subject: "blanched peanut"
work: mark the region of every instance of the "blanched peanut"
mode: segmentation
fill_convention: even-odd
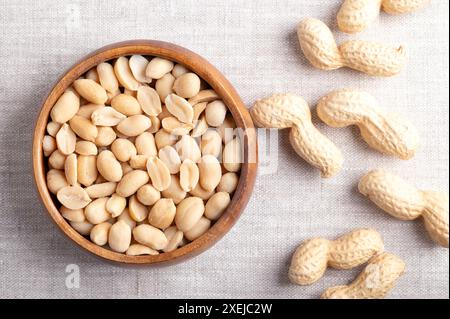
[[[127,57],[122,56],[117,59],[114,65],[114,71],[116,76],[118,80],[122,86],[129,90],[135,91],[137,90],[139,86],[139,82],[135,79],[129,66],[129,62]]]
[[[90,79],[79,79],[74,81],[73,85],[78,94],[85,99],[90,102],[96,104],[104,104],[108,98],[105,89],[101,85]]]
[[[223,102],[222,100],[218,100],[211,102],[206,106],[205,113],[207,123],[211,126],[218,127],[223,123],[227,112],[227,108]]]
[[[156,202],[150,210],[148,216],[148,220],[149,224],[155,227],[162,229],[169,227],[172,223],[175,217],[176,212],[176,208],[174,203],[172,199],[166,198],[161,198]]]
[[[162,110],[160,114],[158,114],[158,118],[160,119],[161,122],[164,118],[168,117],[171,117],[172,115],[168,110],[166,106],[164,104],[162,107]]]
[[[178,141],[178,137],[173,135],[169,133],[164,130],[159,130],[155,135],[155,142],[158,149],[160,149],[166,146],[176,145],[174,144]]]
[[[221,166],[217,158],[212,155],[206,155],[201,158],[198,164],[199,171],[200,175],[199,182],[203,189],[210,191],[214,190],[219,183],[222,175]]]
[[[155,84],[155,88],[161,100],[161,101],[165,101],[166,97],[173,92],[172,88],[175,80],[175,78],[172,74],[168,73],[161,77],[163,78],[157,80]]]
[[[57,149],[50,155],[48,159],[49,165],[52,168],[60,170],[64,169],[64,165],[66,156],[63,154]]]
[[[49,190],[52,194],[56,194],[59,190],[67,186],[69,186],[69,184],[66,179],[65,175],[63,171],[58,169],[52,169],[47,172],[46,180],[47,182],[47,186]]]
[[[152,116],[157,116],[162,111],[161,102],[158,94],[155,89],[147,86],[139,86],[137,93],[137,100],[140,104],[141,108],[147,115]]]
[[[208,201],[205,206],[205,216],[209,219],[214,221],[215,220],[219,219],[228,206],[231,200],[230,197],[229,193],[225,192],[218,192],[211,196],[211,197]]]
[[[155,139],[152,133],[148,132],[145,132],[136,137],[135,142],[135,146],[137,154],[142,155],[151,156],[155,156],[157,155],[157,151],[155,141]]]
[[[188,135],[184,135],[175,145],[175,149],[176,149],[179,155],[181,160],[184,161],[185,159],[189,159],[196,163],[200,160],[201,156],[201,152],[199,147],[196,141],[192,137]]]
[[[141,55],[134,55],[130,57],[129,62],[129,66],[133,75],[136,80],[142,83],[149,83],[153,80],[145,75],[145,72],[149,62],[146,58]],[[141,88],[140,86],[138,89]]]
[[[94,142],[98,134],[98,131],[96,126],[89,120],[83,117],[76,115],[69,121],[70,128],[81,138],[88,141]]]
[[[71,221],[69,222],[72,228],[73,228],[79,233],[84,236],[85,236],[89,235],[94,225],[86,221],[79,222]]]
[[[120,164],[112,152],[108,150],[104,150],[98,155],[96,163],[97,168],[99,173],[108,181],[113,182],[117,182],[121,181],[123,175],[122,168]]]
[[[168,240],[168,244],[167,245],[163,250],[164,252],[168,252],[172,251],[176,249],[180,246],[184,236],[182,232],[175,227],[177,226],[172,226],[164,230],[165,235]]]
[[[199,103],[206,102],[210,102],[219,99],[219,97],[215,91],[207,89],[208,90],[202,90],[195,96],[189,99],[188,102],[193,106]]]
[[[116,194],[113,194],[108,200],[106,204],[106,210],[110,213],[112,218],[118,217],[124,210],[126,206],[126,198],[120,196]]]
[[[118,91],[119,89],[119,85],[118,81],[114,72],[113,66],[109,63],[103,62],[104,63],[100,63],[97,67],[97,71],[100,83],[103,88],[110,93],[114,93]]]
[[[44,156],[48,157],[49,156],[57,149],[56,140],[55,138],[49,135],[45,135],[42,142],[43,152],[44,152]]]
[[[122,168],[123,174],[124,175],[132,171],[134,169],[126,162],[121,162],[120,164]]]
[[[111,216],[106,209],[106,203],[109,198],[108,197],[104,197],[102,198],[98,198],[93,201],[86,206],[84,210],[85,215],[87,220],[92,224],[96,225],[104,222],[111,218]]]
[[[160,230],[150,225],[143,224],[138,226],[133,229],[133,236],[136,241],[140,243],[153,249],[158,250],[165,248],[167,245],[168,241],[163,232]]]
[[[77,222],[81,222],[85,221],[85,217],[83,209],[69,209],[63,206],[61,206],[59,210],[62,216],[66,219],[70,221]]]
[[[80,100],[78,96],[74,93],[70,91],[65,91],[57,101],[50,112],[50,116],[53,121],[60,124],[64,123],[68,121],[78,112],[80,105]]]
[[[166,131],[172,135],[180,136],[188,134],[193,129],[194,125],[190,123],[184,123],[180,122],[177,118],[171,116],[163,119],[162,118],[161,124],[165,131]]]
[[[102,147],[109,146],[116,138],[116,134],[114,130],[110,127],[98,127],[98,134],[95,140],[95,144],[100,147]]]
[[[108,237],[109,231],[112,225],[112,224],[108,222],[104,222],[96,225],[91,229],[90,236],[91,241],[100,246],[105,246],[108,241]]]
[[[222,175],[221,180],[218,185],[216,189],[219,192],[226,192],[230,194],[232,194],[235,190],[238,184],[239,180],[239,178],[237,174],[233,172],[229,172]]]
[[[201,236],[208,231],[211,225],[211,221],[205,217],[201,217],[199,221],[190,229],[184,233],[185,237],[189,240],[192,241],[196,239]]]
[[[137,192],[137,198],[142,204],[150,206],[156,203],[161,197],[161,193],[151,185],[150,184],[146,184],[139,188]]]
[[[118,131],[126,136],[131,137],[136,136],[141,134],[145,131],[150,128],[151,124],[151,123],[150,119],[146,116],[142,115],[133,115],[121,121],[116,127]]]
[[[93,112],[91,116],[92,123],[95,125],[102,126],[115,126],[121,122],[122,120],[126,118],[127,117],[123,114],[115,110],[114,108],[110,107],[102,107]]]
[[[173,88],[178,96],[180,96],[184,98],[189,98],[193,97],[199,93],[200,89],[200,78],[194,73],[189,72],[182,75],[176,78]]]
[[[158,251],[146,246],[139,244],[132,244],[128,249],[126,252],[126,254],[130,256],[149,255],[158,255],[159,253]]]
[[[135,195],[134,195],[130,197],[129,202],[129,214],[131,218],[137,222],[141,222],[147,218],[149,212],[146,206],[139,202]]]
[[[208,103],[206,102],[201,102],[203,103],[199,103],[193,106],[194,116],[194,121],[199,119],[200,116],[205,114],[202,114],[206,108],[206,107]],[[206,122],[206,119],[205,120]]]
[[[115,110],[124,115],[129,116],[137,115],[142,114],[142,110],[140,105],[137,99],[132,96],[124,94],[120,94],[116,96],[111,100],[111,105]]]
[[[77,159],[77,178],[79,183],[85,186],[89,186],[93,184],[96,180],[98,176],[97,166],[96,162],[98,157],[91,155],[92,156],[79,155]]]
[[[169,170],[170,174],[176,174],[178,173],[180,169],[181,161],[179,156],[176,150],[171,146],[165,146],[159,150],[158,155],[161,161],[164,162]]]
[[[193,196],[201,198],[201,199],[206,201],[207,200],[215,193],[214,190],[210,191],[205,190],[201,187],[200,183],[197,183],[197,184],[189,193]]]
[[[154,134],[159,131],[161,125],[160,120],[157,116],[149,116],[151,122],[151,126],[150,129],[147,130],[147,132]]]
[[[224,144],[226,144],[232,140],[235,136],[235,131],[236,125],[231,115],[227,115],[224,121],[220,127],[218,128],[218,132],[220,135]]]
[[[70,209],[78,209],[86,207],[91,201],[91,200],[85,190],[79,186],[66,186],[60,189],[59,189],[57,193],[57,197],[60,203],[66,207]]]
[[[147,78],[158,79],[162,78],[165,74],[171,72],[173,68],[174,64],[172,61],[164,59],[159,57],[155,57],[148,63],[145,74]]]
[[[227,171],[232,172],[236,172],[240,170],[243,156],[242,153],[240,139],[238,138],[234,138],[234,139],[227,143],[224,148],[223,151],[223,165]]]
[[[116,191],[117,194],[124,197],[128,197],[132,195],[142,186],[149,182],[149,176],[147,172],[140,170],[133,170],[126,174],[122,178],[117,186]]]
[[[180,185],[182,189],[186,192],[188,192],[192,190],[197,184],[199,180],[200,175],[198,166],[191,160],[189,159],[185,159],[181,165],[180,168]]]
[[[123,221],[118,221],[110,227],[108,237],[108,243],[111,249],[117,252],[125,252],[129,248],[131,241],[131,230],[129,226]]]
[[[241,146],[233,130],[230,138],[222,133],[226,127],[236,127],[233,118],[216,92],[203,80],[184,66],[162,58],[134,55],[119,57],[93,67],[71,85],[53,106],[42,142],[43,155],[48,158],[47,186],[50,192],[56,195],[61,216],[80,234],[89,238],[95,244],[129,256],[150,255],[173,251],[202,236],[225,211],[238,184],[240,164],[235,162],[234,150]],[[223,165],[218,162],[222,157],[232,161]]]
[[[77,115],[81,116],[87,119],[90,119],[93,112],[98,109],[104,107],[104,105],[100,104],[93,104],[89,103],[91,104],[86,104],[81,106],[76,114]]]
[[[197,197],[188,197],[179,203],[176,209],[175,221],[177,228],[183,232],[185,232],[191,229],[195,226],[202,216],[205,208],[202,199]]]
[[[170,172],[166,165],[156,156],[148,157],[147,164],[147,170],[148,174],[151,178],[152,184],[157,190],[162,191],[166,189],[170,186],[171,179],[170,176]]]
[[[99,83],[99,79],[98,74],[96,70],[96,68],[93,68],[86,72],[85,78],[88,79],[90,79],[98,83]]]
[[[114,193],[117,185],[117,183],[113,182],[105,182],[101,183],[98,183],[90,186],[85,189],[91,199],[110,196]]]
[[[76,140],[76,136],[68,124],[64,123],[56,135],[56,141],[58,149],[62,154],[67,155],[68,155],[74,152],[75,148]]]
[[[64,170],[66,178],[66,179],[71,186],[72,184],[72,186],[77,184],[77,155],[75,154],[71,154],[66,157],[66,158],[64,166]]]
[[[111,150],[115,157],[119,160],[123,162],[125,162],[129,161],[132,157],[137,155],[137,151],[135,146],[134,145],[130,140],[122,138],[117,138],[111,145]]]
[[[47,132],[50,136],[55,137],[57,133],[61,127],[61,124],[56,122],[52,122],[54,121],[50,122],[49,122],[46,127]]]
[[[146,165],[148,158],[147,156],[143,155],[136,155],[131,158],[129,162],[131,167],[134,169],[139,169],[144,170],[146,169]]]
[[[99,174],[98,175],[94,183],[97,184],[104,183],[108,182],[104,177]]]
[[[131,217],[129,213],[129,209],[127,208],[126,207],[118,217],[117,219],[123,221],[128,225],[131,230],[135,227],[137,223]]]
[[[166,198],[171,198],[175,204],[177,204],[186,197],[187,193],[181,187],[179,177],[176,175],[171,175],[171,182],[169,188],[161,192],[162,196]]]
[[[193,123],[193,109],[190,103],[183,98],[175,94],[169,94],[165,100],[165,104],[168,111],[180,121],[184,123]]]
[[[205,115],[203,115],[199,118],[201,119],[196,120],[194,115],[194,122],[195,124],[193,129],[191,133],[191,136],[195,138],[195,137],[199,137],[203,135],[208,129],[209,127],[206,121]]]
[[[190,71],[184,66],[180,64],[176,64],[173,68],[172,71],[172,75],[176,78],[177,78],[186,73]]]
[[[211,155],[217,158],[220,156],[222,149],[222,139],[219,133],[215,130],[208,130],[202,135],[201,140],[200,147],[202,155]]]
[[[75,148],[75,152],[80,155],[87,155],[85,156],[92,155],[97,155],[98,152],[97,147],[95,144],[89,141],[85,141],[81,140],[81,141],[76,142]]]

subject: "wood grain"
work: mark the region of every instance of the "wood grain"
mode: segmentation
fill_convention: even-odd
[[[111,44],[93,52],[77,63],[62,76],[44,100],[36,122],[33,140],[33,165],[35,182],[42,201],[52,219],[64,233],[78,245],[95,255],[110,261],[128,264],[168,264],[181,261],[199,254],[212,246],[230,230],[241,214],[250,198],[256,177],[258,159],[256,134],[250,115],[238,94],[231,84],[213,65],[197,54],[182,47],[166,42],[150,40],[135,40]],[[75,231],[60,214],[54,202],[55,197],[49,193],[46,184],[46,175],[47,167],[45,163],[42,148],[42,140],[44,136],[51,108],[62,93],[70,86],[72,82],[92,67],[102,62],[126,55],[134,54],[148,55],[163,57],[182,64],[200,76],[217,92],[229,109],[235,120],[237,127],[242,128],[246,133],[243,140],[244,144],[244,162],[241,170],[239,183],[229,206],[220,219],[205,234],[194,241],[174,251],[153,256],[127,256],[96,245]]]

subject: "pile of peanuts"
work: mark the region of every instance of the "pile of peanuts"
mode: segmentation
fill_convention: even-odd
[[[75,230],[96,244],[127,255],[153,255],[174,250],[203,235],[227,208],[238,183],[242,159],[241,140],[236,132],[236,125],[224,102],[199,76],[180,64],[158,57],[148,57],[134,55],[130,57],[122,56],[114,60],[101,63],[76,80],[58,99],[52,109],[43,142],[43,151],[48,160],[47,185],[50,192],[55,194],[60,206],[59,211]]]

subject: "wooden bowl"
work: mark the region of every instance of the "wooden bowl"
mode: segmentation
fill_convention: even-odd
[[[256,176],[257,164],[257,142],[253,122],[243,102],[231,84],[218,70],[202,57],[182,47],[165,42],[149,40],[135,40],[112,44],[104,47],[88,55],[66,72],[55,85],[43,102],[35,127],[33,142],[33,165],[35,182],[42,201],[52,219],[67,236],[80,246],[92,253],[103,258],[111,261],[129,264],[149,264],[178,262],[194,256],[209,248],[228,232],[239,217],[246,205],[251,195]],[[192,242],[174,251],[153,256],[130,256],[112,251],[96,245],[73,229],[60,214],[55,204],[56,198],[50,194],[46,184],[46,178],[47,166],[43,156],[42,143],[51,108],[62,93],[79,77],[94,66],[102,62],[126,55],[133,54],[159,56],[182,64],[197,74],[209,84],[219,95],[228,107],[238,127],[244,129],[246,133],[244,139],[244,162],[241,170],[239,183],[229,206],[220,219],[216,221],[206,233]]]

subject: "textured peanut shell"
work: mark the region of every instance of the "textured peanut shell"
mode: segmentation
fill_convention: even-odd
[[[300,22],[297,32],[300,45],[306,57],[312,65],[320,69],[327,70],[334,70],[345,66],[373,76],[392,76],[400,72],[406,63],[406,52],[403,46],[396,48],[381,43],[356,40],[348,41],[338,46],[330,29],[318,19],[308,18]]]
[[[353,33],[360,32],[368,27],[369,24],[371,23],[379,16],[381,5],[382,0],[345,0],[342,5],[337,15],[337,21],[339,29],[344,32],[349,33]]]
[[[307,18],[300,22],[297,28],[298,39],[301,47],[306,57],[314,67],[324,70],[332,70],[340,68],[344,66],[344,63],[331,30],[320,20],[311,18]]]
[[[418,10],[427,5],[432,1],[430,0],[383,0],[382,5],[383,10],[388,13],[393,14],[400,14],[412,12]]]
[[[333,241],[321,238],[310,239],[298,247],[292,258],[291,265],[289,269],[289,277],[292,282],[301,285],[309,285],[320,279],[328,266],[337,269],[350,269],[355,267],[364,263],[376,254],[380,253],[384,248],[382,239],[378,232],[372,229],[358,229],[346,234],[339,238]]]
[[[403,261],[395,255],[388,253],[383,253],[372,258],[368,264],[358,277],[349,286],[338,286],[329,288],[322,294],[321,299],[383,299],[387,294],[395,285],[397,281],[403,274],[405,270],[405,265]]]
[[[414,220],[422,215],[425,226],[430,236],[435,242],[444,247],[449,247],[449,198],[447,194],[430,191],[423,191],[418,189],[401,178],[386,171],[382,170],[373,170],[362,177],[359,183],[358,188],[361,193],[366,196],[379,207],[394,217],[403,220]]]
[[[343,158],[339,149],[327,138],[316,129],[311,121],[311,115],[309,107],[306,102],[300,97],[289,93],[287,94],[276,94],[256,102],[251,110],[251,114],[255,123],[259,126],[269,128],[291,128],[290,135],[290,142],[297,154],[313,166],[317,168],[321,171],[323,177],[330,177],[336,174],[342,167]]]
[[[373,76],[379,76],[386,77],[396,75],[404,68],[407,59],[405,47],[404,46],[394,47],[380,43],[356,40],[346,41],[339,46],[339,50],[344,61],[345,66]]]
[[[337,15],[337,21],[339,29],[344,32],[351,33],[361,32],[365,29],[379,16],[381,9],[390,14],[401,14],[415,11],[430,3],[432,0],[345,0],[342,5]]]
[[[419,139],[417,130],[411,123],[395,114],[389,113],[379,107],[378,102],[374,97],[365,92],[349,89],[342,89],[331,92],[320,100],[317,107],[317,112],[320,118],[328,125],[334,127],[343,127],[356,124],[359,128],[362,136],[368,145],[382,153],[395,156],[405,160],[413,157],[419,145]]]

